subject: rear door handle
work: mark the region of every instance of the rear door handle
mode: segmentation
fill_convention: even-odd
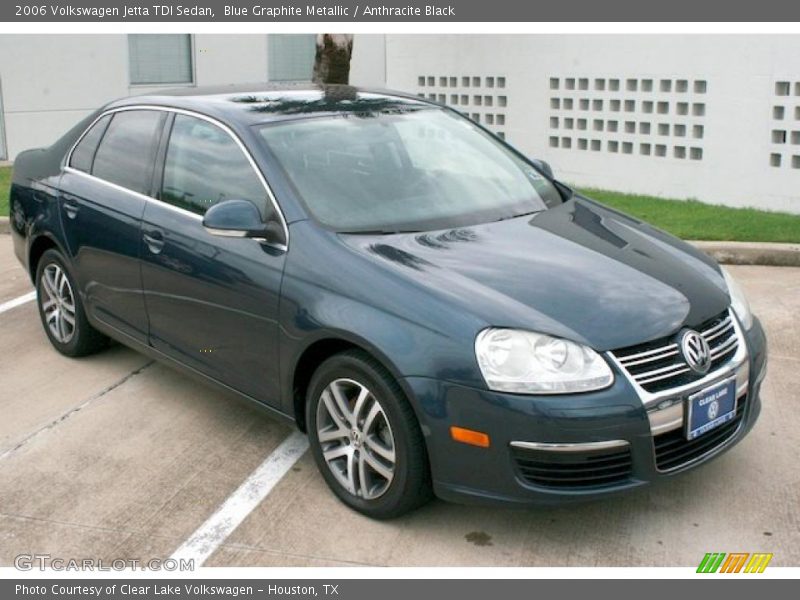
[[[143,234],[143,239],[152,254],[159,254],[162,250],[165,243],[162,232],[158,230],[151,230]]]
[[[79,206],[76,201],[72,198],[64,198],[63,203],[64,210],[68,218],[75,219],[79,210]]]

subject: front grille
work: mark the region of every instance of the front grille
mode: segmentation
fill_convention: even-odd
[[[537,486],[562,489],[577,489],[609,486],[626,481],[630,477],[632,465],[630,447],[607,450],[559,452],[512,447],[512,455],[519,473],[526,482]]]
[[[691,370],[685,361],[673,336],[614,351],[614,355],[630,376],[646,391],[653,393],[691,383],[703,377]],[[700,325],[697,330],[706,340],[710,346],[712,360],[709,372],[716,370],[734,355],[740,343],[735,329],[732,316],[728,310]]]
[[[683,427],[654,437],[656,465],[659,470],[665,471],[679,467],[700,457],[708,452],[730,440],[737,430],[742,420],[746,404],[746,395],[738,400],[735,417],[730,421],[692,440],[687,441]]]

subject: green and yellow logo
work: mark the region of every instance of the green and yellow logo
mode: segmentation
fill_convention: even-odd
[[[706,553],[699,565],[696,572],[701,573],[763,573],[773,557],[773,553]]]

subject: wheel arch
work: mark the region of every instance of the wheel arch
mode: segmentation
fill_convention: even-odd
[[[348,350],[360,350],[375,360],[388,372],[401,388],[419,420],[418,412],[411,398],[410,391],[399,371],[386,355],[364,340],[342,332],[328,332],[327,334],[310,341],[299,354],[292,366],[290,383],[292,405],[294,417],[298,427],[301,431],[306,432],[305,420],[306,416],[306,397],[309,383],[319,366],[330,357]]]
[[[68,260],[68,257],[59,243],[53,236],[46,232],[42,232],[32,238],[29,243],[28,258],[28,271],[32,282],[36,283],[35,280],[39,262],[43,254],[50,249],[55,249],[61,253],[65,260]]]

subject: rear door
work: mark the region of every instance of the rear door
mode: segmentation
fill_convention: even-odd
[[[151,345],[165,354],[243,393],[270,404],[278,405],[278,304],[286,250],[253,239],[224,237],[210,234],[202,225],[203,215],[210,206],[227,199],[248,200],[256,206],[265,220],[273,217],[275,210],[263,179],[241,144],[227,128],[200,116],[179,113],[174,115],[168,140],[162,147],[163,165],[158,200],[149,202],[144,211],[142,238],[142,279],[149,321],[149,340]]]
[[[89,314],[98,320],[140,341],[147,340],[147,319],[142,291],[140,262],[141,220],[148,197],[151,193],[156,151],[167,113],[155,110],[121,110],[102,117],[83,136],[69,157],[61,179],[60,213],[66,240],[75,266],[78,285]]]

